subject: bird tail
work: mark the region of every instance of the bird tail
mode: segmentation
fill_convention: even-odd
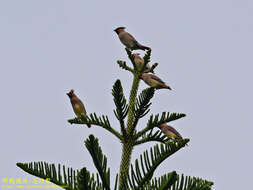
[[[168,88],[166,89],[172,90],[169,86],[165,86]]]
[[[142,50],[150,50],[152,48],[145,46],[144,46],[140,44],[138,44],[139,48]]]
[[[165,84],[162,85],[163,88],[168,88],[166,89],[172,90],[171,87],[170,87]]]
[[[92,126],[89,124],[87,124],[88,128],[90,128]]]

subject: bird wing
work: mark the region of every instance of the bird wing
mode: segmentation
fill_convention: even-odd
[[[74,100],[71,102],[73,106],[74,110],[75,113],[79,116],[82,114],[86,115],[86,111],[84,105],[81,100],[77,99],[79,100]]]
[[[164,84],[166,83],[164,82],[158,77],[154,75],[151,75],[151,79],[155,80]]]
[[[130,33],[126,32],[126,40],[128,41],[132,41],[134,45],[135,46],[139,44],[138,42]]]
[[[138,42],[136,40],[130,33],[126,32],[127,35],[126,35],[129,40],[132,40]]]
[[[173,133],[178,137],[182,139],[182,136],[180,135],[178,131],[177,132],[175,128],[174,130],[174,128],[170,126],[166,126],[167,129]]]

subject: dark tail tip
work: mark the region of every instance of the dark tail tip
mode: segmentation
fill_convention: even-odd
[[[151,48],[149,47],[144,46],[144,50],[151,50]]]
[[[139,48],[142,50],[150,50],[151,48],[146,46],[140,45],[139,44]]]
[[[86,125],[89,127],[87,128],[91,128],[91,125],[90,124]]]

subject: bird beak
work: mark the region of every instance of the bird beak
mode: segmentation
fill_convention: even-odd
[[[114,31],[117,35],[119,33],[117,29],[114,30]]]

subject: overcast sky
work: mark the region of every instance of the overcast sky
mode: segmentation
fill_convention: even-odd
[[[162,90],[156,92],[150,112],[156,114],[165,111],[186,113],[187,117],[171,123],[184,137],[191,139],[188,147],[182,149],[164,162],[158,169],[154,175],[159,176],[174,170],[181,174],[200,177],[214,182],[214,189],[249,189],[252,185],[253,156],[252,151],[252,123],[253,91],[252,87],[253,55],[253,2],[249,0],[204,0],[150,1],[93,1],[45,0],[41,1],[27,0],[0,1],[0,75],[1,91],[0,95],[1,135],[0,141],[1,149],[0,178],[8,177],[34,178],[17,167],[15,162],[45,161],[51,163],[59,163],[79,169],[85,166],[92,172],[96,171],[83,142],[90,134],[94,134],[99,140],[101,146],[108,159],[113,181],[120,164],[121,147],[119,141],[105,130],[95,126],[89,129],[85,126],[71,125],[66,120],[75,117],[66,93],[73,88],[78,96],[82,99],[88,112],[108,115],[113,126],[119,130],[119,125],[113,113],[114,105],[110,89],[117,78],[121,79],[127,99],[132,81],[132,74],[117,67],[116,61],[120,59],[128,61],[124,48],[113,30],[119,26],[127,26],[127,31],[134,35],[139,42],[152,48],[151,62],[159,62],[156,74],[170,85],[174,91]],[[134,149],[132,161],[136,159],[143,150],[148,149],[153,144],[149,143]],[[138,129],[144,128],[148,115],[140,123]],[[141,81],[140,90],[148,87]]]

